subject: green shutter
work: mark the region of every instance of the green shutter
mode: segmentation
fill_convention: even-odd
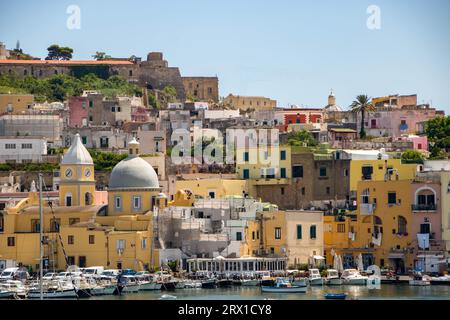
[[[297,225],[297,239],[302,239],[302,225]]]

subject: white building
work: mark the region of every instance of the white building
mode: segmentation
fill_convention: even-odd
[[[32,137],[28,136],[24,137],[16,137],[7,136],[3,137],[0,137],[0,163],[35,163],[42,162],[42,156],[47,154],[47,143],[46,139],[38,137]]]

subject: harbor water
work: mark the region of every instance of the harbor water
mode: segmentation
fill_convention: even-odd
[[[326,293],[347,293],[347,300],[450,300],[450,286],[440,286],[436,285],[428,286],[410,286],[406,284],[384,284],[378,289],[370,289],[366,286],[340,286],[336,287],[320,286],[315,286],[309,287],[307,293],[262,293],[260,287],[249,287],[235,286],[227,288],[205,289],[179,289],[171,291],[151,291],[134,293],[118,296],[102,296],[92,297],[88,299],[105,300],[123,299],[126,300],[156,300],[161,299],[165,295],[169,295],[175,297],[179,300],[262,300],[266,299],[285,300],[320,300],[325,299],[323,295]]]

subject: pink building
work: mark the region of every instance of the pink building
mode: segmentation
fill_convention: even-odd
[[[78,128],[87,126],[89,122],[89,101],[87,97],[69,97],[68,101],[69,109],[69,117],[68,126],[72,128]]]
[[[422,136],[410,135],[406,137],[401,137],[397,139],[400,141],[405,141],[412,142],[413,144],[413,149],[416,150],[421,151],[419,150],[428,151],[428,140],[426,136]]]
[[[423,122],[436,117],[444,115],[444,111],[439,111],[426,105],[422,105],[418,106],[405,106],[402,108],[392,108],[386,107],[380,108],[366,115],[365,120],[366,135],[378,137],[381,136],[400,137],[406,134],[415,134],[420,131],[420,124]],[[357,131],[360,132],[360,124],[361,116],[358,112],[357,121]]]
[[[442,228],[441,199],[441,187],[439,179],[425,173],[421,173],[411,184],[412,200],[412,224],[411,229],[413,242],[411,244],[414,249],[414,254],[415,268],[425,270],[431,272],[441,272],[444,265],[440,265],[439,262],[443,257],[445,253],[445,244],[442,238]]]

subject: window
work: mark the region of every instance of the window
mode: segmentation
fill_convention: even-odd
[[[143,250],[147,248],[147,238],[143,238],[142,240],[141,238],[141,249]]]
[[[286,168],[280,168],[280,177],[282,178],[286,178]]]
[[[295,178],[299,178],[303,177],[303,166],[301,165],[296,165],[292,166],[292,177]]]
[[[348,177],[349,175],[349,170],[348,169],[344,169],[343,174],[344,177]]]
[[[328,194],[329,196],[330,192],[330,187],[326,187],[326,194]]]
[[[243,179],[249,179],[249,169],[244,169],[243,172]]]
[[[397,202],[396,196],[396,192],[388,192],[388,204],[391,205],[396,204]]]
[[[319,172],[319,176],[321,177],[325,177],[327,176],[327,172],[326,167],[320,167]]]
[[[38,233],[40,232],[40,220],[38,219],[32,219],[31,222],[31,232]]]
[[[65,197],[66,202],[66,206],[69,207],[72,205],[72,196],[70,195],[66,195],[66,199]]]
[[[423,223],[425,224],[420,224],[420,233],[423,234],[430,234],[430,224],[428,223]]]
[[[280,240],[281,238],[281,229],[280,227],[276,227],[275,230],[275,238],[276,240]]]
[[[30,143],[23,143],[21,147],[23,148],[21,149],[32,149],[32,144]]]
[[[316,225],[311,225],[310,228],[310,239],[316,239]]]
[[[74,243],[74,236],[73,235],[69,235],[68,238],[68,243],[69,245],[73,245]]]
[[[85,268],[86,266],[86,256],[79,256],[79,261],[78,266],[81,268]]]
[[[83,144],[87,144],[87,137],[86,136],[82,136],[82,142]]]
[[[80,222],[80,219],[78,218],[69,218],[69,225],[72,225],[76,224]]]
[[[55,218],[51,219],[50,224],[50,232],[59,232],[61,221],[60,223],[60,219],[53,219]]]
[[[297,238],[298,240],[302,239],[302,225],[297,225]]]
[[[407,233],[407,219],[402,216],[398,216],[398,233],[402,235],[406,235]]]
[[[236,232],[236,241],[242,241],[242,232]]]
[[[131,77],[133,74],[132,70],[129,70],[129,76]]]
[[[345,233],[345,224],[341,223],[343,224],[337,224],[337,232],[340,233]]]
[[[92,205],[93,201],[93,196],[90,192],[86,192],[85,195],[85,205]]]
[[[89,108],[93,108],[93,101],[91,100],[89,100]]]
[[[95,244],[95,235],[89,235],[89,244]]]
[[[119,251],[123,252],[125,248],[125,240],[119,239],[116,242],[116,247],[117,251]]]
[[[68,263],[68,265],[75,265],[75,257],[73,256],[69,256],[67,257]]]
[[[215,192],[214,191],[210,191],[209,190],[208,195],[210,199],[214,199],[215,197]]]
[[[141,197],[139,196],[133,196],[133,209],[137,210],[141,208]]]
[[[244,161],[247,162],[249,161],[249,152],[244,152],[243,157],[244,157]]]
[[[15,237],[8,237],[7,239],[7,243],[8,247],[16,246],[15,245]]]
[[[280,151],[280,160],[286,160],[286,152],[287,151],[284,150]]]
[[[259,239],[260,238],[259,233],[259,231],[257,231],[256,234],[256,239]]]
[[[122,208],[122,203],[121,198],[120,196],[116,196],[114,199],[114,202],[116,211],[119,210],[123,209]]]
[[[362,179],[365,180],[371,180],[372,178],[373,171],[373,167],[371,166],[363,166],[362,169]]]
[[[93,115],[89,116],[89,121],[91,121],[92,123],[93,119],[93,116],[91,116]]]
[[[301,190],[301,194],[304,195],[305,195],[305,187],[302,187]]]
[[[253,231],[252,234],[252,240],[255,240],[255,231]]]
[[[82,101],[82,109],[85,109],[86,107],[86,102],[84,101]]]
[[[282,195],[284,195],[285,191],[284,187],[282,187],[280,188],[281,194]]]
[[[5,145],[5,149],[16,149],[16,144],[12,143],[6,143]]]

